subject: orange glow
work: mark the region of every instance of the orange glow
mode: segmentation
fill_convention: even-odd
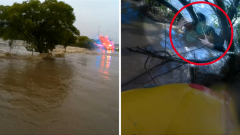
[[[104,66],[105,59],[105,55],[102,56],[101,68],[105,67]]]
[[[110,66],[110,64],[111,56],[107,56],[106,68],[108,69]]]
[[[108,80],[109,78],[109,74],[108,70],[110,66],[111,56],[107,56],[106,58],[106,55],[102,55],[101,62],[101,68],[99,70],[100,73],[103,74],[104,74],[104,80]]]
[[[107,53],[111,53],[111,50],[107,50]]]
[[[99,36],[99,40],[104,46],[104,47],[108,48],[108,46],[112,46],[113,48],[113,42],[109,40],[108,36],[103,37],[105,36]]]

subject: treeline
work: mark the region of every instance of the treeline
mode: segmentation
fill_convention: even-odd
[[[79,36],[74,44],[70,44],[69,46],[81,47],[82,48],[92,49],[96,46],[94,46],[94,41],[95,43],[94,39],[91,39],[86,36]]]
[[[73,25],[76,19],[74,13],[74,9],[69,5],[61,1],[53,0],[45,0],[43,3],[39,0],[30,0],[20,3],[15,3],[11,6],[0,5],[0,38],[10,41],[17,40],[21,40],[27,43],[26,49],[30,51],[35,51],[41,53],[48,53],[54,49],[56,45],[62,45],[65,47],[71,45],[87,48],[89,49],[93,47],[93,40],[92,40],[85,36],[80,36],[80,31]],[[8,44],[11,45],[11,43]]]

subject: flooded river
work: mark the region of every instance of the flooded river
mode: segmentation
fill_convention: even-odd
[[[1,57],[0,61],[0,132],[2,134],[86,134],[118,134],[119,130],[119,73],[119,60],[118,53],[98,50],[101,53],[87,54],[76,53],[66,54],[64,58],[57,58],[44,60],[42,59],[24,59],[20,57]]]

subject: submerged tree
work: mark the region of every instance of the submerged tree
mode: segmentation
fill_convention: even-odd
[[[215,39],[213,40],[217,40],[221,39],[222,43],[217,45],[220,45],[223,49],[224,42],[228,44],[230,43],[231,35],[231,28],[227,18],[226,17],[221,11],[213,6],[210,7],[213,9],[213,13],[215,17],[218,22],[218,28],[220,28],[220,34],[218,35],[219,39]],[[240,17],[240,0],[230,0],[226,1],[220,0],[213,0],[213,3],[217,5],[225,11],[229,17],[233,25],[237,22],[238,17]],[[229,69],[227,74],[226,75],[228,79],[229,77],[230,82],[233,81],[237,74],[239,73],[240,69],[239,67],[237,67],[238,62],[237,58],[239,54],[237,54],[236,47],[236,42],[240,42],[240,38],[239,37],[237,41],[232,42],[231,47],[229,51],[233,53],[230,53],[235,55],[229,55],[229,61],[228,65]],[[200,14],[199,13],[198,14],[192,5],[186,8],[191,17],[193,21],[191,23],[191,29],[196,30],[200,23],[202,23],[202,17],[198,15],[204,14],[206,17],[207,15],[200,11],[199,10]],[[163,5],[169,8],[175,13],[179,10],[169,2],[174,0],[151,0],[153,3],[153,1],[158,3],[158,5]],[[164,59],[166,61],[175,61],[183,63],[186,63],[180,59],[173,59],[173,57],[165,57],[170,55],[166,55],[163,57],[159,57],[160,59]],[[214,58],[210,58],[206,60],[198,61],[194,59],[190,60],[191,61],[199,63],[204,63],[212,61],[218,58],[218,57]],[[184,6],[192,2],[194,2],[190,0],[175,0],[178,1]],[[148,54],[151,53],[147,50],[141,50],[137,49],[141,52],[140,53]],[[183,17],[182,13],[178,14]],[[209,2],[209,0],[204,1]],[[238,26],[239,30],[240,26]],[[236,33],[240,33],[239,31]]]
[[[15,3],[11,6],[6,6],[0,5],[0,36],[5,40],[23,40],[30,44],[37,47],[38,53],[47,53],[55,48],[55,45],[60,44],[66,46],[72,44],[76,42],[76,36],[79,36],[80,34],[79,30],[72,25],[75,21],[75,16],[73,12],[73,8],[69,5],[63,2],[55,0],[46,0],[42,3],[38,0],[28,0],[30,1],[25,1],[21,3]]]
[[[8,43],[9,43],[10,51],[11,53],[11,49],[13,48],[13,40],[9,40]]]

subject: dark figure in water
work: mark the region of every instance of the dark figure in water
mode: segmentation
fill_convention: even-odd
[[[198,38],[201,42],[209,47],[219,51],[221,52],[225,52],[225,50],[223,46],[224,42],[224,40],[217,34],[212,26],[206,25],[206,19],[205,15],[204,15],[201,13],[197,13],[198,18],[199,16],[200,21],[197,25],[195,29],[196,31],[199,35],[203,35],[204,37],[204,39]],[[181,19],[181,20],[178,25],[177,27],[180,28],[184,27],[182,26],[189,27],[192,25],[184,19]],[[209,37],[214,40],[210,42],[209,43],[209,39],[206,37]]]
[[[212,48],[221,52],[225,52],[225,50],[223,46],[224,42],[224,40],[217,34],[212,26],[206,25],[206,19],[205,15],[204,15],[201,13],[197,13],[197,14],[200,19],[200,23],[196,26],[196,30],[198,34],[204,34],[204,33],[208,36],[213,38],[213,40],[211,44],[210,42],[210,47],[212,47]],[[203,42],[203,41],[201,38],[200,40]],[[206,40],[206,36],[205,39],[203,40]]]

